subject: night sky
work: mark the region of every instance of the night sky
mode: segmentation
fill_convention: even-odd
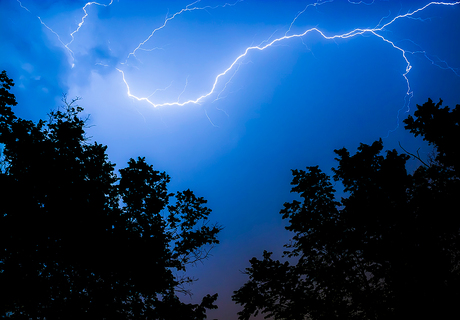
[[[212,257],[190,270],[199,280],[190,288],[195,295],[182,300],[197,303],[205,293],[219,293],[218,311],[209,311],[209,318],[234,320],[240,307],[233,304],[230,295],[248,279],[241,273],[254,255],[260,258],[264,249],[275,252],[277,257],[291,235],[286,231],[279,212],[284,202],[294,199],[290,192],[291,170],[318,164],[327,174],[335,164],[333,150],[344,147],[354,153],[360,142],[369,144],[382,137],[386,149],[400,149],[398,142],[407,150],[426,157],[431,149],[404,130],[402,120],[430,98],[437,102],[440,98],[451,108],[460,102],[460,2],[431,3],[424,1],[326,1],[248,0],[231,2],[219,1],[148,1],[116,0],[112,2],[0,0],[0,66],[16,84],[13,90],[18,102],[15,112],[20,117],[33,120],[46,119],[49,111],[61,105],[62,95],[82,98],[79,105],[85,108],[84,115],[90,115],[87,132],[95,141],[108,145],[109,159],[122,169],[131,157],[143,156],[157,169],[171,175],[170,192],[189,189],[206,199],[213,212],[210,218],[224,227],[220,235],[221,244],[212,251]]]

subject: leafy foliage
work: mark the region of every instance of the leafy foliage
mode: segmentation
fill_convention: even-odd
[[[243,306],[238,319],[247,319],[261,312],[275,319],[359,319],[428,318],[450,319],[458,317],[457,305],[460,300],[460,218],[457,201],[460,191],[458,142],[460,138],[459,104],[453,111],[429,100],[414,113],[415,119],[411,117],[404,121],[411,132],[421,136],[435,147],[436,157],[427,165],[422,165],[413,174],[407,173],[405,165],[410,156],[391,150],[382,155],[383,145],[381,140],[369,145],[361,144],[353,156],[345,148],[336,150],[338,165],[334,170],[333,179],[342,183],[346,196],[338,201],[330,178],[317,167],[307,167],[307,171],[293,170],[292,192],[297,193],[302,200],[286,203],[280,213],[290,222],[286,229],[294,233],[291,243],[287,244],[284,256],[288,261],[282,262],[271,259],[271,253],[265,251],[262,260],[252,258],[246,271],[250,280],[234,293],[233,299]]]
[[[435,146],[437,150],[436,161],[439,166],[451,167],[456,170],[456,175],[459,176],[460,164],[460,151],[458,147],[458,139],[460,135],[460,105],[458,105],[452,110],[447,107],[442,108],[442,99],[435,105],[430,98],[423,106],[418,108],[414,115],[416,119],[410,116],[404,121],[408,130],[416,136],[420,135],[431,144]]]
[[[202,304],[184,304],[175,294],[193,279],[178,276],[191,264],[205,258],[211,246],[218,243],[217,235],[221,227],[207,223],[211,210],[205,206],[206,201],[189,190],[172,194],[166,190],[170,179],[166,173],[157,171],[142,158],[130,159],[126,168],[120,170],[119,178],[114,172],[114,165],[107,160],[106,147],[96,143],[90,144],[85,135],[85,121],[78,116],[83,109],[76,104],[78,99],[66,102],[64,108],[51,112],[49,120],[36,123],[17,118],[10,108],[16,104],[14,96],[8,91],[13,84],[4,71],[0,77],[0,142],[3,146],[2,156],[0,207],[0,316],[10,315],[12,319],[179,319],[205,319],[206,309],[213,308],[217,295],[203,297]]]

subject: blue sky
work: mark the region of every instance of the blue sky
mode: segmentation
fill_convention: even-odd
[[[318,164],[326,173],[335,165],[333,149],[347,147],[353,153],[360,142],[371,143],[382,136],[386,148],[399,148],[399,142],[408,150],[426,155],[430,149],[402,129],[402,120],[429,98],[451,106],[460,103],[460,3],[448,2],[426,6],[430,1],[262,1],[250,0],[229,2],[204,0],[199,2],[110,0],[86,5],[86,1],[30,1],[0,0],[0,67],[17,83],[13,91],[19,101],[15,111],[21,117],[34,120],[47,117],[47,113],[61,104],[62,94],[82,98],[80,104],[90,116],[88,132],[94,141],[108,145],[109,159],[122,168],[130,157],[144,156],[158,170],[166,171],[171,177],[170,191],[190,188],[205,198],[213,211],[212,219],[225,227],[220,236],[221,244],[214,249],[213,257],[191,270],[200,280],[192,286],[193,298],[184,297],[184,301],[198,301],[204,294],[218,292],[220,310],[209,312],[210,318],[235,319],[238,306],[234,306],[229,296],[248,279],[241,273],[252,256],[260,257],[264,248],[279,253],[289,237],[279,213],[283,203],[292,199],[290,192],[291,170]],[[346,38],[327,39],[315,30],[302,37],[282,38],[303,33],[314,27],[328,37],[347,34],[357,28],[369,30]],[[266,45],[280,38],[264,50],[254,49],[238,60],[248,47]],[[219,78],[213,91],[215,79],[236,61],[235,65]],[[149,99],[150,103],[128,96],[128,83],[132,96]],[[183,103],[210,94],[196,103]]]

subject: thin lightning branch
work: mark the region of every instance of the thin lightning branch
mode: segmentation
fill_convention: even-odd
[[[170,84],[171,85],[169,85],[166,87],[162,89],[157,89],[150,95],[147,97],[149,98],[154,95],[157,91],[165,91],[169,88],[170,88],[173,82],[172,80]]]
[[[322,31],[315,27],[308,29],[302,33],[289,35],[287,34],[300,14],[304,12],[306,8],[294,18],[294,19],[285,35],[269,42],[267,41],[261,42],[268,44],[248,47],[224,70],[216,76],[210,90],[204,94],[195,99],[191,99],[183,102],[175,101],[177,102],[156,103],[144,97],[138,97],[132,94],[129,85],[126,80],[124,72],[120,69],[116,68],[122,75],[123,80],[126,86],[128,96],[140,101],[145,101],[154,107],[171,106],[183,106],[189,104],[198,104],[211,95],[215,93],[217,85],[221,79],[231,71],[236,65],[239,67],[243,58],[253,51],[262,51],[282,42],[287,40],[296,38],[301,39],[310,33],[316,33],[320,35],[325,39],[334,41],[338,39],[346,39],[367,34],[374,35],[400,52],[406,64],[405,72],[402,75],[406,81],[407,87],[404,106],[398,112],[407,107],[408,109],[413,94],[408,77],[410,71],[412,66],[406,55],[408,52],[395,44],[395,43],[387,39],[379,33],[398,20],[406,18],[413,18],[413,16],[431,6],[437,5],[450,6],[460,5],[460,1],[455,2],[431,2],[416,10],[402,14],[396,16],[387,23],[382,24],[389,16],[381,19],[376,27],[372,28],[357,28],[346,33],[333,35],[327,35]],[[128,56],[135,55],[135,52],[146,42],[147,42],[156,31],[164,27],[166,23],[179,14],[186,11],[190,11],[198,8],[188,8],[196,3],[196,1],[166,20],[164,24],[158,28]],[[355,4],[366,3],[362,2],[350,2]],[[325,2],[318,2],[313,5],[318,5]],[[212,125],[214,125],[207,114],[206,114]]]
[[[56,36],[58,40],[68,51],[69,52],[72,59],[72,63],[71,65],[73,69],[74,65],[73,61],[75,60],[74,57],[74,52],[62,41],[60,37],[56,32],[43,22],[40,16],[37,16],[37,17],[42,25],[46,27],[49,31],[56,35]]]
[[[30,14],[30,10],[24,6],[22,5],[21,1],[17,0],[18,4],[19,3],[21,7],[22,8],[29,12]]]
[[[142,46],[151,39],[156,32],[162,29],[166,26],[169,21],[173,20],[176,16],[180,15],[185,12],[189,12],[197,10],[215,9],[221,7],[219,8],[224,8],[228,6],[233,6],[240,2],[244,1],[243,0],[239,0],[232,4],[226,3],[223,5],[212,6],[196,7],[190,7],[200,2],[202,0],[198,0],[188,5],[168,18],[165,18],[165,20],[163,24],[159,27],[155,28],[148,37],[137,46],[132,52],[128,54],[125,64],[127,63],[128,59],[132,56],[136,57],[136,54],[137,50],[141,49]]]
[[[348,0],[349,3],[358,5],[362,4],[367,5],[372,5],[375,1],[376,0],[372,0],[371,2],[360,1],[356,2],[354,1]]]
[[[65,43],[61,40],[60,36],[51,28],[43,22],[40,16],[37,16],[37,17],[42,25],[48,29],[51,32],[56,35],[57,38],[60,43],[72,54],[73,54],[72,50],[67,47]]]
[[[382,17],[379,22],[375,28],[379,28],[379,27],[382,23],[383,21],[387,19],[391,16],[391,12],[389,12],[387,16]]]
[[[187,76],[185,85],[183,90],[179,95],[177,99],[178,104],[182,95],[186,90],[188,83],[188,76]]]
[[[78,32],[84,23],[85,20],[88,15],[86,8],[91,5],[95,5],[107,7],[111,5],[113,2],[113,0],[111,0],[109,4],[103,4],[95,2],[90,2],[86,3],[84,7],[82,9],[84,12],[85,13],[81,20],[81,21],[78,25],[77,29],[73,31],[70,35],[71,37],[71,41],[66,44],[66,46],[70,45],[74,40],[74,34]]]
[[[139,48],[138,50],[141,50],[149,52],[151,51],[160,50],[164,50],[164,48],[159,47],[155,47],[150,49]]]
[[[214,124],[208,115],[206,110],[204,110],[205,114],[207,118],[211,124],[212,126],[217,127],[218,127],[218,126]]]
[[[306,50],[310,52],[313,56],[314,57],[316,58],[313,52],[304,41],[304,39],[302,38],[300,39],[303,45],[305,46]]]
[[[426,18],[424,19],[420,17],[415,18],[413,17],[408,17],[408,19],[417,20],[423,22],[427,21],[431,21],[432,18],[428,17],[430,18]]]
[[[224,98],[221,98],[222,93],[226,90],[227,86],[231,83],[232,80],[239,70],[239,67],[240,69],[242,63],[239,63],[238,66],[230,78],[225,84],[224,87],[219,93],[212,103],[217,102],[215,101],[219,100]]]
[[[392,42],[388,40],[374,31],[371,31],[373,34],[380,38],[384,41],[388,43],[396,49],[400,51],[401,51],[403,57],[406,62],[406,70],[404,74],[401,76],[403,76],[405,80],[407,85],[407,89],[406,94],[404,100],[405,101],[403,106],[399,109],[397,113],[396,126],[393,130],[389,130],[386,137],[384,138],[387,138],[391,132],[393,132],[399,128],[400,119],[399,116],[400,112],[405,108],[407,113],[411,110],[409,108],[411,100],[413,96],[413,92],[411,89],[409,80],[407,76],[410,71],[412,67],[409,61],[406,56],[406,51],[405,51],[401,48],[397,46]]]
[[[326,0],[328,1],[324,1],[320,2],[318,1],[314,3],[310,4],[307,5],[302,11],[298,12],[298,13],[294,19],[292,21],[288,29],[285,33],[285,37],[290,32],[292,27],[296,21],[299,17],[300,16],[311,6],[316,7],[323,4],[333,2],[333,0]]]
[[[146,123],[146,120],[143,114],[136,108],[134,108],[142,117],[145,123]]]
[[[446,70],[450,70],[458,76],[460,77],[460,68],[454,68],[452,67],[445,61],[436,56],[434,56],[438,61],[445,65],[446,66],[442,66],[437,63],[427,55],[426,51],[421,52],[423,53],[426,58],[427,59],[434,65],[441,69]],[[413,52],[416,53],[418,52]]]
[[[41,24],[45,27],[56,36],[58,40],[62,45],[69,53],[71,57],[72,61],[71,66],[74,67],[74,53],[69,47],[69,46],[74,40],[74,34],[78,32],[84,23],[85,19],[88,15],[87,11],[86,10],[87,6],[92,5],[97,5],[106,7],[111,5],[113,2],[113,0],[111,0],[109,4],[102,4],[95,2],[90,2],[86,3],[84,7],[81,9],[83,10],[85,14],[82,18],[81,22],[78,25],[77,29],[70,34],[71,38],[71,41],[67,43],[67,44],[62,41],[58,33],[54,31],[54,30],[44,23],[40,16],[37,16]],[[23,5],[20,0],[17,0],[18,4],[19,2],[20,7],[31,13],[31,12],[27,7],[23,6]]]
[[[420,48],[420,50],[414,51],[408,51],[408,50],[405,52],[409,53],[413,55],[417,54],[421,54],[425,56],[426,59],[430,61],[432,65],[434,65],[439,68],[445,70],[449,70],[453,72],[456,76],[460,77],[460,68],[454,68],[450,66],[447,62],[441,59],[437,56],[433,55],[434,59],[430,58],[430,57],[426,51],[422,49],[420,45],[409,39],[405,39],[404,41],[408,41],[410,42],[419,48]],[[438,64],[440,63],[444,64],[442,65]]]
[[[278,31],[278,29],[276,29],[270,36],[270,37],[264,40],[260,43],[259,42],[259,46],[261,46],[265,43],[268,43],[274,36]],[[253,45],[254,41],[253,41],[251,45]]]
[[[74,54],[72,50],[62,41],[58,33],[57,33],[51,28],[46,24],[43,21],[40,16],[36,16],[42,25],[55,35],[60,43],[61,43],[63,47],[67,49],[71,57],[72,61],[72,68],[74,65],[73,63],[74,59]],[[21,8],[25,9],[27,11],[32,14],[30,10],[27,7],[23,6],[20,0],[17,0]]]
[[[216,110],[218,110],[224,113],[227,117],[228,119],[230,117],[228,113],[224,110],[220,108],[216,107]]]

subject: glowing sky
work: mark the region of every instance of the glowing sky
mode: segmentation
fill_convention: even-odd
[[[208,200],[213,219],[225,227],[212,257],[192,271],[200,280],[191,288],[195,295],[186,301],[197,301],[203,294],[218,292],[220,310],[209,312],[210,318],[235,319],[237,309],[229,297],[247,278],[241,273],[252,256],[261,256],[263,249],[279,252],[289,236],[278,212],[285,201],[290,201],[290,169],[319,164],[327,173],[334,164],[334,149],[348,147],[353,153],[360,142],[370,143],[383,136],[385,147],[399,150],[398,141],[408,150],[429,152],[429,148],[399,127],[406,116],[429,98],[444,100],[444,105],[453,106],[460,102],[460,2],[431,3],[427,1],[273,1],[249,0],[229,2],[221,1],[146,1],[116,0],[112,2],[0,0],[0,70],[5,70],[16,83],[13,91],[19,104],[15,111],[21,117],[37,120],[59,105],[63,92],[71,98],[78,96],[90,119],[89,135],[100,143],[107,144],[110,160],[122,168],[130,157],[144,156],[158,170],[164,170],[172,177],[170,191],[189,188]]]

